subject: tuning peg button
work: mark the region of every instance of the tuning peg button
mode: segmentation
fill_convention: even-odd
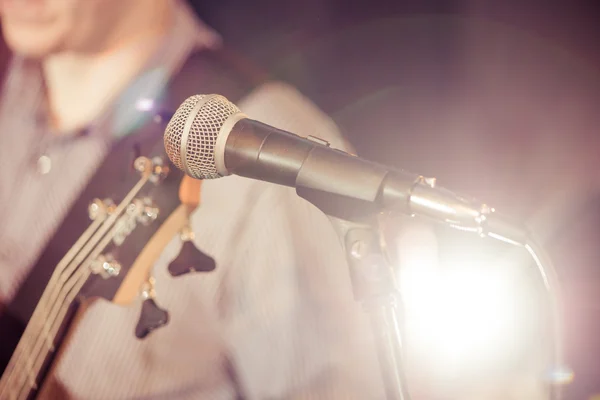
[[[140,316],[138,323],[135,329],[135,334],[137,338],[142,339],[146,338],[151,332],[167,324],[169,320],[169,313],[165,310],[160,308],[156,303],[153,298],[147,298],[142,304]]]
[[[155,290],[155,278],[151,276],[144,285],[142,289],[141,295],[144,300],[142,304],[139,320],[135,330],[136,338],[143,339],[149,335],[153,331],[167,324],[169,320],[169,315],[167,311],[158,306],[154,299],[156,295]]]
[[[171,275],[175,277],[194,272],[208,272],[212,271],[217,267],[214,259],[201,251],[195,246],[191,240],[189,240],[184,242],[182,248],[178,256],[168,265],[168,270]]]

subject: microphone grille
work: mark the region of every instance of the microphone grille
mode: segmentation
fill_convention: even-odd
[[[217,140],[220,131],[225,122],[232,115],[241,111],[224,97],[219,95],[194,95],[185,100],[177,110],[166,127],[164,137],[164,144],[167,155],[176,167],[196,179],[214,179],[222,176],[217,171],[214,152]]]

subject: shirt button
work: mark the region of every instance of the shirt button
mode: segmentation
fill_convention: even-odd
[[[49,173],[52,167],[52,161],[49,156],[45,155],[43,155],[38,158],[37,165],[38,172],[42,175],[45,175]]]

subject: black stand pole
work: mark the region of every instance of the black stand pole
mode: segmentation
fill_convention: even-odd
[[[345,245],[355,299],[363,304],[365,310],[369,313],[387,399],[392,400],[410,400],[403,368],[401,324],[398,320],[402,313],[399,293],[397,289],[394,272],[384,257],[380,243],[378,231],[369,226],[353,225],[345,234]]]

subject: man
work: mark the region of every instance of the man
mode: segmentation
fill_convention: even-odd
[[[62,389],[63,393],[45,392],[48,398],[102,399],[297,398],[382,398],[380,383],[367,324],[353,299],[341,244],[328,219],[313,206],[298,198],[291,189],[230,176],[203,184],[201,205],[191,218],[196,247],[216,259],[216,271],[172,278],[166,267],[176,257],[183,243],[175,237],[153,268],[157,302],[171,313],[169,323],[141,341],[133,335],[139,315],[139,304],[125,308],[99,300],[89,307],[77,325],[48,381]],[[8,45],[16,55],[9,68],[0,109],[0,300],[8,304],[116,139],[133,134],[137,119],[133,105],[150,100],[193,52],[213,50],[219,43],[219,36],[193,18],[184,3],[168,0],[130,0],[85,0],[27,1],[7,0],[1,3],[2,27]],[[322,136],[339,148],[345,145],[330,120],[292,88],[274,83],[258,87],[237,104],[254,118],[303,135]]]

